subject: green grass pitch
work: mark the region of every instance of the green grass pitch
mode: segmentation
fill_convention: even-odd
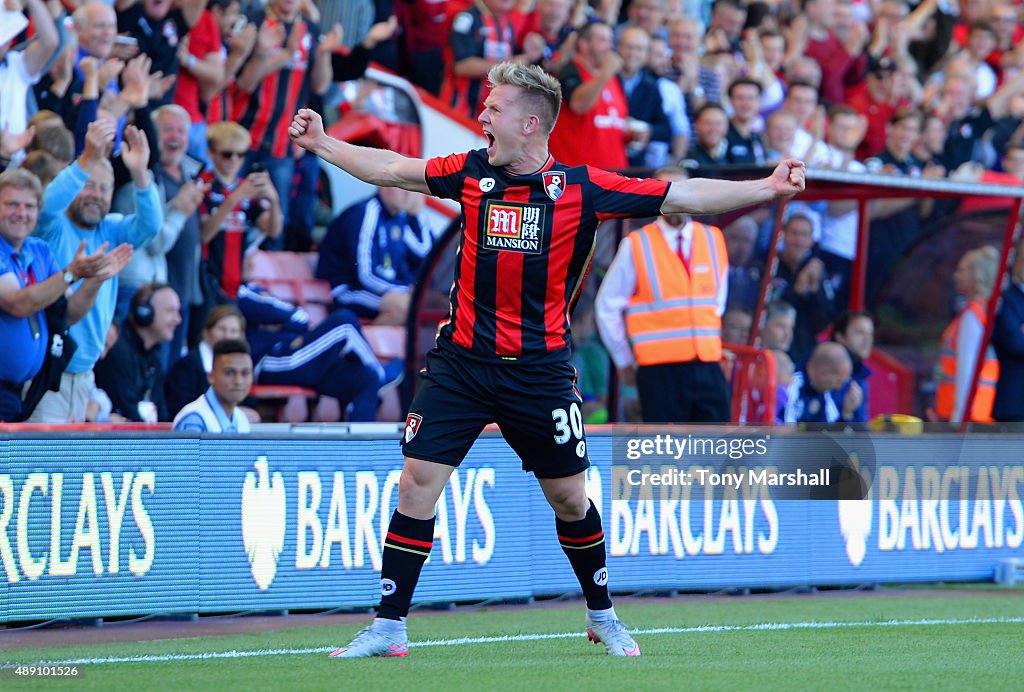
[[[195,690],[531,690],[829,690],[1024,690],[1024,590],[971,589],[921,593],[910,590],[863,596],[857,595],[690,599],[634,599],[616,609],[625,622],[636,630],[682,629],[687,631],[636,634],[643,653],[640,659],[612,659],[582,634],[583,603],[543,607],[475,608],[446,613],[413,614],[409,624],[412,641],[429,644],[413,648],[405,659],[331,660],[320,649],[346,644],[359,626],[329,624],[319,627],[288,628],[269,633],[53,648],[0,650],[0,663],[181,655],[185,660],[81,664],[78,679],[19,679],[10,668],[0,670],[0,689]],[[291,650],[287,652],[232,658],[198,659],[197,654]],[[515,641],[457,643],[456,639],[525,635]],[[530,640],[533,635],[570,635],[580,635]]]

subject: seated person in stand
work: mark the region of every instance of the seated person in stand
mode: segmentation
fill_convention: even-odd
[[[212,351],[212,368],[208,376],[210,386],[206,392],[183,408],[174,419],[174,430],[192,432],[228,432],[245,433],[250,431],[249,421],[239,405],[248,395],[253,382],[253,365],[248,345],[243,340],[225,339],[217,342]]]
[[[222,340],[245,340],[245,319],[235,306],[226,304],[213,307],[207,314],[202,333],[202,339],[196,348],[172,365],[166,378],[165,391],[170,416],[175,417],[184,406],[203,394],[209,387],[208,378],[213,366],[213,347]],[[241,410],[248,418],[250,423],[260,423],[260,416],[253,408],[242,406]]]
[[[815,347],[806,365],[794,374],[787,391],[787,400],[784,416],[784,423],[831,423],[850,420],[860,401],[837,402],[832,395],[833,391],[841,389],[852,374],[852,364],[849,354],[841,344],[830,342],[822,342]]]
[[[332,222],[321,244],[316,277],[330,282],[335,304],[377,324],[404,325],[408,310],[410,288],[416,279],[422,262],[432,247],[435,237],[422,212],[424,195],[392,187],[380,188],[375,196],[357,203],[344,211]]]

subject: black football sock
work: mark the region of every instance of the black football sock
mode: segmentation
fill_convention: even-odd
[[[435,522],[433,518],[424,520],[408,517],[395,510],[390,522],[383,549],[381,577],[381,603],[377,618],[399,620],[407,616],[414,591],[423,565],[429,555],[432,546]]]
[[[606,564],[605,542],[600,515],[592,501],[584,519],[572,522],[563,521],[556,516],[556,529],[559,541],[581,586],[589,608],[593,610],[603,610],[613,607],[608,591],[608,575]]]

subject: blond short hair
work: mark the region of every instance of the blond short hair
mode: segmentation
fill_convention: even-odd
[[[1000,257],[1000,251],[993,246],[984,246],[969,251],[963,256],[977,292],[977,296],[986,300],[990,298],[994,288]]]
[[[550,133],[553,129],[559,113],[562,99],[560,82],[538,66],[527,66],[511,62],[502,62],[492,67],[487,75],[490,88],[505,85],[518,87],[524,92],[530,103],[530,108],[534,109],[546,131]]]
[[[228,121],[222,121],[211,125],[207,128],[207,143],[210,148],[219,148],[232,145],[246,149],[250,148],[252,141],[251,135],[247,129],[237,123]]]
[[[34,194],[37,200],[40,204],[43,193],[42,186],[37,176],[30,171],[23,168],[13,168],[5,171],[0,175],[0,192],[9,187],[28,191]]]

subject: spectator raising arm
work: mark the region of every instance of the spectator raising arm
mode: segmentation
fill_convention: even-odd
[[[177,51],[180,67],[195,77],[201,91],[205,89],[216,91],[218,86],[224,83],[226,79],[227,65],[219,52],[210,52],[203,56],[198,56],[190,54],[190,44],[189,37],[187,36],[180,41]]]
[[[24,52],[24,65],[28,74],[38,77],[43,71],[58,48],[60,41],[58,31],[53,18],[42,0],[26,0],[26,5],[33,24],[35,33]]]
[[[257,28],[255,24],[248,23],[238,32],[229,36],[228,41],[228,50],[223,79],[216,84],[206,84],[199,79],[201,100],[205,102],[217,95],[235,81],[242,67],[250,57],[257,42]]]
[[[266,76],[283,68],[291,62],[293,50],[285,49],[284,44],[286,36],[283,24],[266,21],[259,28],[257,35],[255,48],[241,73],[238,77],[236,84],[241,91],[252,94]],[[297,34],[293,26],[293,36]]]

